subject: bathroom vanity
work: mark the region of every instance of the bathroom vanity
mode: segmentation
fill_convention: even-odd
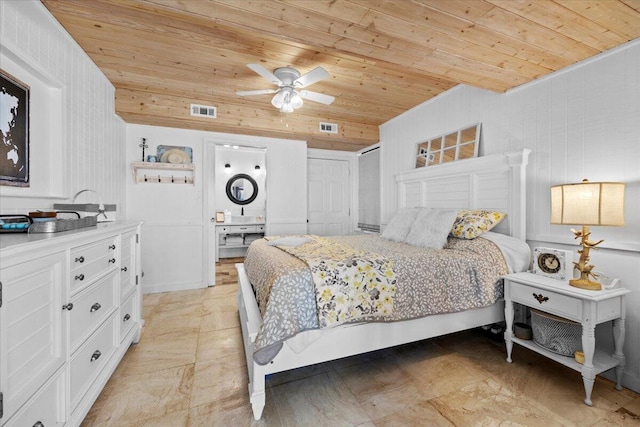
[[[216,263],[221,258],[239,257],[244,256],[247,247],[255,240],[264,237],[265,231],[265,223],[256,221],[247,217],[243,217],[253,222],[239,222],[235,221],[216,225]]]

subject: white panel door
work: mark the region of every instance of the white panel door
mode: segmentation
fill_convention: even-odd
[[[308,233],[319,235],[343,235],[350,234],[350,178],[348,161],[321,159],[308,159]]]

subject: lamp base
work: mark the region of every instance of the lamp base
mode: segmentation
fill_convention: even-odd
[[[580,279],[573,279],[569,281],[570,285],[578,288],[590,290],[600,290],[602,289],[602,285],[600,283],[591,281],[590,280]]]

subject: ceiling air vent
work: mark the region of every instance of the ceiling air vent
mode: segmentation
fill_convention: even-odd
[[[201,105],[195,104],[191,104],[190,111],[192,116],[211,118],[217,118],[217,111],[216,107],[212,106]]]
[[[338,133],[338,124],[334,123],[319,122],[319,130],[320,132],[336,134]]]

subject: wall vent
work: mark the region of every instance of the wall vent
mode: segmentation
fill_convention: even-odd
[[[319,125],[319,131],[324,133],[328,133],[337,134],[338,132],[338,124],[334,123],[320,122]]]
[[[191,104],[190,111],[192,116],[212,118],[217,118],[217,111],[216,107],[212,106],[201,105],[195,104]]]

